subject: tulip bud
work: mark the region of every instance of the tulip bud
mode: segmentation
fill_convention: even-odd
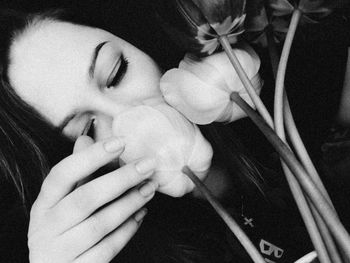
[[[160,185],[158,191],[175,197],[184,195],[192,190],[194,186],[190,179],[182,173],[182,168],[187,165],[200,179],[204,179],[210,166],[212,155],[212,149],[209,143],[204,139],[197,126],[191,123],[175,110],[163,102],[156,105],[141,105],[129,108],[129,109],[118,114],[113,121],[113,134],[123,138],[126,143],[125,149],[120,158],[122,163],[129,163],[145,157],[155,158],[157,165],[153,179]]]
[[[247,10],[247,18],[245,24],[246,31],[245,32],[245,39],[250,43],[258,44],[263,47],[268,47],[268,42],[266,32],[268,28],[271,30],[273,38],[276,43],[283,42],[287,33],[289,25],[289,20],[281,17],[272,16],[268,16],[265,8],[263,4],[261,4],[261,0],[260,1],[252,2],[249,4],[251,11]]]
[[[154,4],[156,11],[165,30],[174,40],[189,52],[196,54],[199,56],[211,55],[220,45],[218,39],[221,36],[226,36],[231,44],[237,43],[237,37],[244,31],[243,27],[245,16],[244,12],[245,6],[245,0],[159,0]]]
[[[221,52],[199,60],[193,60],[190,56],[186,56],[179,65],[179,68],[167,71],[161,78],[160,87],[164,97],[168,103],[187,117],[191,121],[197,124],[207,124],[216,121],[226,121],[231,122],[247,115],[234,103],[230,99],[230,93],[236,92],[253,107],[254,106],[239,77],[232,67],[225,53]],[[258,94],[262,86],[262,82],[258,73],[260,65],[260,60],[258,56],[251,47],[245,45],[245,49],[235,49],[234,51],[247,75]]]

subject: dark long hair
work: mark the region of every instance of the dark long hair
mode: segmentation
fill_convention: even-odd
[[[14,91],[9,82],[7,72],[10,61],[9,56],[10,47],[16,37],[23,32],[30,23],[34,22],[37,16],[25,14],[9,10],[2,10],[0,13],[0,166],[1,180],[5,183],[10,181],[13,183],[8,185],[9,189],[14,186],[18,193],[22,204],[29,208],[38,193],[42,180],[47,174],[50,167],[66,154],[69,149],[70,142],[61,135],[55,128],[51,126],[29,105],[22,100]],[[40,14],[41,18],[58,16],[58,12]]]

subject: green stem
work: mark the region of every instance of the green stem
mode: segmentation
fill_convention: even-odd
[[[279,154],[292,172],[296,177],[303,190],[308,196],[332,233],[338,243],[343,249],[348,259],[350,259],[350,236],[342,224],[332,208],[323,195],[318,189],[303,167],[298,161],[287,145],[283,142],[265,122],[238,94],[236,91],[231,94],[231,99],[245,112],[263,133],[268,140]]]
[[[255,263],[265,263],[264,259],[249,238],[225,209],[222,206],[215,198],[207,188],[197,176],[186,166],[181,171],[189,177],[200,191],[206,198],[218,214],[223,220],[233,233],[240,242]]]
[[[237,57],[232,49],[230,44],[226,36],[220,36],[219,39],[220,43],[225,51],[231,63],[236,71],[246,90],[257,110],[268,124],[271,127],[273,127],[273,121],[270,115],[265,106],[258,95],[257,94],[252,84],[240,63]]]

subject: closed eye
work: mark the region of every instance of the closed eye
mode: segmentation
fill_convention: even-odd
[[[128,63],[129,63],[126,58],[122,55],[121,56],[119,62],[120,60],[120,62],[116,64],[117,71],[114,76],[112,80],[111,81],[107,83],[106,87],[109,88],[114,87],[119,84],[125,75],[126,72],[128,67]]]

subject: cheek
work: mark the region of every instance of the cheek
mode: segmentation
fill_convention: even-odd
[[[144,56],[140,56],[133,64],[134,64],[134,79],[138,82],[139,86],[141,86],[146,90],[150,92],[160,94],[159,84],[160,80],[161,74],[160,70],[158,66],[152,59],[145,55]]]
[[[121,84],[113,90],[109,91],[116,101],[127,104],[132,105],[138,105],[143,104],[144,101],[153,98],[161,98],[162,96],[159,86],[160,78],[161,74],[160,71],[155,63],[149,59],[141,59],[134,58],[132,61],[130,58],[128,72]]]

